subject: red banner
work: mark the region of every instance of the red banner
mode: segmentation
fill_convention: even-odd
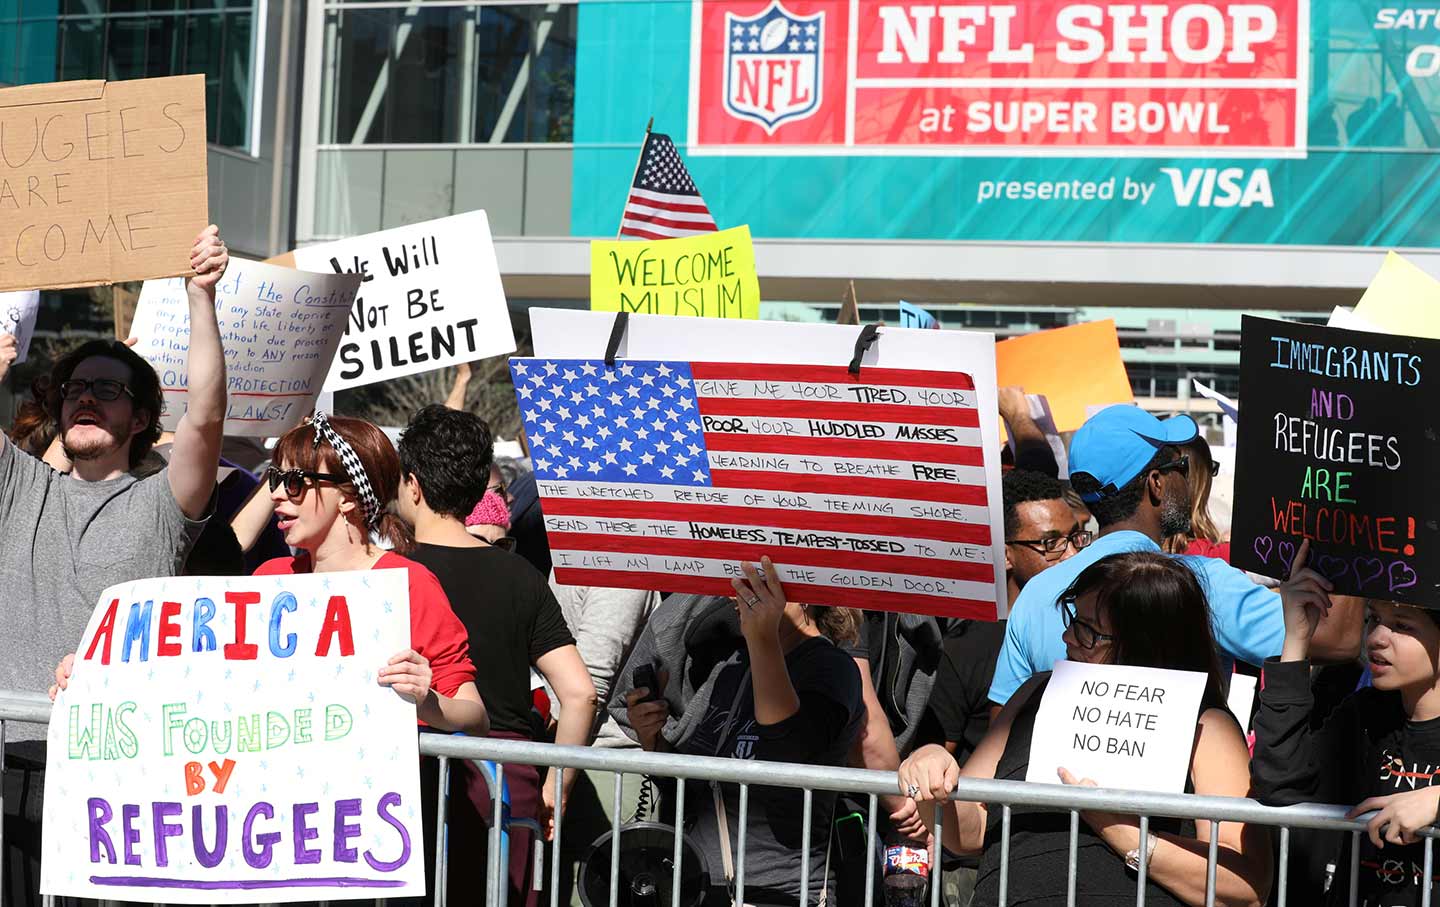
[[[971,153],[1136,156],[1302,156],[1305,146],[1309,0],[1230,2],[1077,3],[1066,0],[1031,0],[1006,4],[896,4],[872,0],[694,0],[690,130],[691,152],[818,154],[926,154],[945,148]]]

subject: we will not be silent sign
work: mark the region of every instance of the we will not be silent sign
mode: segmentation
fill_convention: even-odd
[[[1235,566],[1273,577],[1286,577],[1303,541],[1312,543],[1308,565],[1331,581],[1338,593],[1440,608],[1440,575],[1433,556],[1440,539],[1440,484],[1432,473],[1440,451],[1431,367],[1440,360],[1440,341],[1245,317],[1242,326],[1241,384],[1244,390],[1239,425],[1233,555]]]
[[[410,644],[408,586],[404,570],[380,570],[341,574],[238,578],[176,578],[137,581],[105,590],[81,642],[70,687],[57,697],[48,743],[41,892],[48,894],[116,900],[206,903],[228,900],[296,901],[422,895],[424,879],[415,707],[376,681],[378,669]]]

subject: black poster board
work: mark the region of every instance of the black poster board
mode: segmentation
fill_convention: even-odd
[[[1303,539],[1311,539],[1309,565],[1334,583],[1336,592],[1440,608],[1440,476],[1433,471],[1440,463],[1440,397],[1440,341],[1346,330],[1245,316],[1242,323],[1241,392],[1231,563],[1256,573],[1284,579]]]

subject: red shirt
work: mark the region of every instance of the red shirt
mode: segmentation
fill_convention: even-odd
[[[1202,539],[1195,539],[1188,544],[1183,553],[1188,556],[1195,556],[1211,558],[1222,560],[1228,563],[1230,559],[1230,542],[1215,543]]]
[[[438,580],[431,571],[419,563],[387,551],[371,569],[403,568],[408,571],[410,605],[411,647],[428,660],[432,671],[432,688],[442,695],[453,697],[461,685],[475,680],[476,671],[468,655],[468,637],[466,629],[454,612]],[[253,573],[257,576],[291,575],[311,572],[308,555],[272,559],[260,565]]]

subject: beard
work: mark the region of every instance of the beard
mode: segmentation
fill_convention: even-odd
[[[1177,497],[1169,497],[1162,503],[1159,516],[1161,537],[1166,538],[1176,535],[1187,535],[1191,531],[1192,525],[1191,511],[1188,500],[1181,499]]]
[[[122,442],[115,432],[105,425],[95,424],[94,425],[78,426],[73,425],[62,435],[61,444],[66,457],[72,462],[98,460],[117,450]],[[91,431],[84,438],[74,437],[76,428],[100,429],[103,433]]]

